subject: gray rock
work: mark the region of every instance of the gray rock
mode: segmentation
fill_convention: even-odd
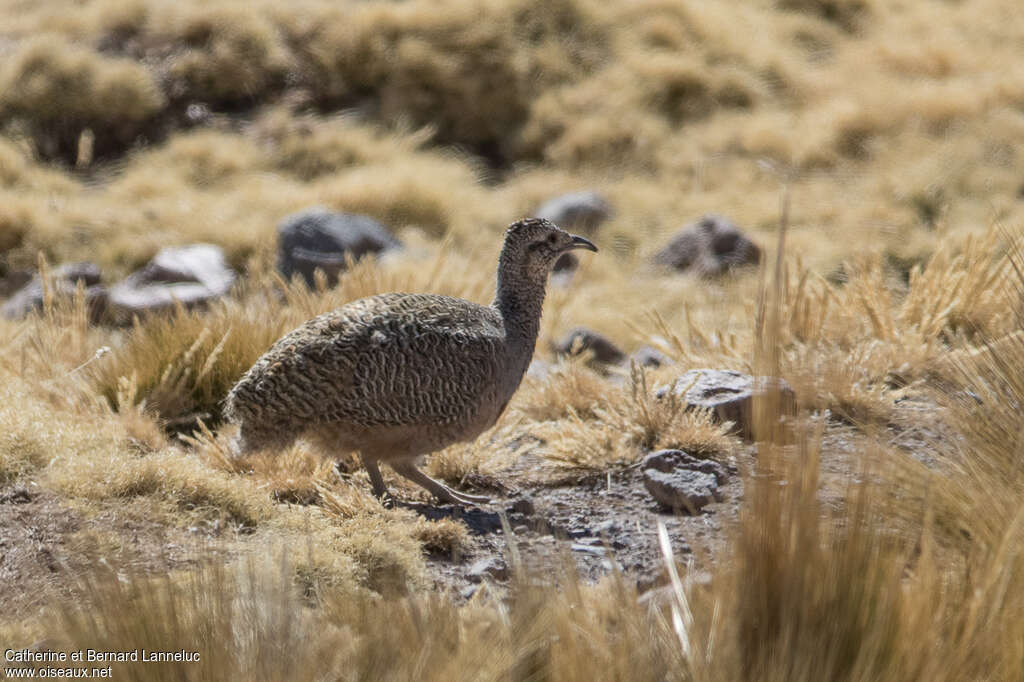
[[[668,472],[663,472],[653,468],[644,470],[643,475],[644,485],[653,498],[664,508],[676,511],[686,511],[692,514],[696,514],[709,503],[722,500],[715,475],[687,468],[681,468]]]
[[[356,261],[368,254],[377,254],[396,249],[402,248],[402,243],[381,224],[368,216],[344,213],[335,213],[321,207],[315,207],[286,217],[278,226],[278,269],[285,278],[290,280],[294,274],[299,274],[310,287],[315,283],[314,273],[319,267],[326,275],[328,284],[332,286],[336,283],[339,273],[346,269],[348,260]]]
[[[4,277],[0,278],[0,296],[10,296],[31,282],[35,272],[31,270],[16,270],[7,273]]]
[[[679,271],[694,271],[703,276],[711,277],[723,274],[738,266],[759,264],[762,250],[755,244],[734,224],[722,216],[708,215],[687,226],[652,258],[656,265],[669,267]]]
[[[468,579],[473,582],[480,582],[486,578],[501,581],[507,580],[509,574],[507,565],[501,558],[495,557],[485,557],[472,564],[467,574]]]
[[[564,194],[550,199],[540,206],[536,212],[535,217],[548,219],[567,231],[583,234],[587,236],[592,235],[600,225],[610,217],[612,213],[610,205],[604,197],[595,191],[588,190]]]
[[[623,363],[627,355],[612,342],[601,334],[585,328],[574,328],[561,341],[554,345],[553,350],[559,355],[580,355],[590,351],[593,355],[593,359],[596,363],[614,365]]]
[[[101,272],[99,266],[86,262],[63,264],[50,272],[52,291],[55,297],[70,297],[74,295],[80,282],[85,288],[85,296],[92,321],[98,321],[104,313],[107,302],[107,290],[100,284]],[[0,313],[7,319],[21,319],[43,306],[44,290],[42,279],[37,273],[7,300],[0,309]]]
[[[234,271],[228,266],[221,248],[210,244],[196,244],[187,246],[164,248],[143,268],[130,275],[110,289],[110,311],[117,319],[167,309],[179,303],[188,306],[200,305],[223,296],[229,291],[236,278]]]
[[[657,368],[671,364],[672,360],[662,352],[650,346],[643,346],[631,355],[632,361],[643,367]]]
[[[728,472],[724,466],[712,460],[698,458],[682,450],[674,449],[667,449],[650,453],[643,460],[641,466],[643,470],[653,469],[665,473],[669,473],[681,469],[686,469],[714,475],[717,484],[724,484],[728,478]]]
[[[593,235],[597,228],[612,215],[611,207],[605,198],[595,191],[586,190],[561,195],[548,200],[537,209],[535,216],[550,220],[565,230],[589,236]],[[574,270],[578,265],[578,258],[572,254],[565,254],[556,261],[553,271],[557,273]]]
[[[753,418],[753,398],[755,394],[761,395],[774,388],[779,392],[782,412],[789,415],[795,411],[795,393],[785,380],[766,377],[757,377],[730,370],[696,369],[688,371],[674,381],[672,385],[659,387],[655,392],[656,398],[663,398],[671,393],[683,399],[690,408],[704,408],[710,410],[713,416],[723,422],[733,422],[741,435],[748,437],[752,436]]]

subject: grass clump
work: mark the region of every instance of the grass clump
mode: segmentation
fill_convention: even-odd
[[[698,457],[721,458],[734,451],[734,441],[728,436],[731,425],[715,423],[707,411],[689,409],[685,402],[671,394],[659,399],[648,386],[646,372],[634,364],[628,384],[616,387],[574,362],[565,373],[557,374],[544,390],[529,391],[527,400],[517,408],[523,416],[522,427],[542,441],[541,451],[545,459],[558,469],[597,472],[632,464],[648,451],[667,448],[682,449]],[[589,392],[580,388],[580,379],[589,382]]]
[[[168,520],[180,515],[182,519],[207,518],[224,519],[234,526],[253,528],[268,520],[270,513],[269,497],[250,483],[211,468],[192,455],[173,449],[143,456],[130,452],[123,443],[112,441],[107,450],[93,453],[78,451],[71,457],[62,457],[49,474],[48,481],[55,489],[72,497],[96,502],[140,498],[149,498],[169,504]]]
[[[295,68],[291,53],[284,43],[282,34],[266,15],[240,6],[227,5],[214,7],[185,3],[165,7],[150,18],[146,39],[175,48],[166,68],[169,76],[168,92],[175,100],[198,101],[220,108],[259,101],[283,87],[286,75]]]
[[[415,126],[431,125],[439,141],[462,145],[499,164],[508,163],[516,154],[518,131],[526,120],[533,95],[548,81],[576,73],[592,62],[589,48],[597,44],[591,8],[583,2],[566,1],[555,3],[520,2],[498,3],[484,1],[471,3],[444,2],[443,6],[397,5],[374,4],[354,13],[344,27],[320,27],[307,38],[315,91],[326,101],[345,102],[361,97],[372,97],[384,121],[410,120]],[[573,39],[564,39],[567,30]]]
[[[297,561],[245,559],[227,567],[204,562],[196,571],[157,579],[99,567],[78,580],[76,600],[52,607],[49,633],[61,647],[117,651],[144,647],[151,651],[200,651],[199,661],[192,663],[113,663],[116,674],[132,679],[179,679],[185,669],[190,679],[306,679],[312,672],[353,679],[521,679],[533,674],[553,678],[663,680],[684,663],[668,618],[636,601],[636,593],[622,581],[609,581],[593,588],[574,584],[563,591],[526,581],[517,584],[505,608],[485,599],[460,608],[441,595],[418,594],[384,600],[365,592],[336,589],[310,595],[294,577]]]
[[[96,390],[115,408],[136,407],[157,416],[168,425],[179,428],[193,423],[197,419],[219,422],[222,402],[228,391],[263,352],[288,329],[289,318],[279,319],[273,324],[266,324],[266,311],[226,303],[208,314],[179,308],[169,315],[155,315],[136,321],[123,344],[113,350],[109,357],[89,368]]]
[[[25,127],[40,157],[59,160],[72,165],[78,160],[80,136],[87,130],[95,137],[94,153],[100,155],[125,149],[164,106],[164,96],[150,73],[133,60],[108,57],[52,36],[30,39],[18,47],[17,52],[6,59],[0,72],[0,116]]]

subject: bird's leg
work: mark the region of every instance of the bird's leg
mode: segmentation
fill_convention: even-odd
[[[386,507],[390,507],[393,503],[393,500],[387,489],[380,471],[377,461],[365,455],[361,455],[362,462],[369,476],[374,496],[381,500]]]
[[[456,491],[431,478],[418,469],[412,462],[407,461],[403,462],[388,462],[396,472],[407,479],[421,486],[440,500],[455,504],[474,504],[485,503],[489,501],[489,497],[471,495]]]

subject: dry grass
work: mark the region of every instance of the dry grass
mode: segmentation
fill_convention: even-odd
[[[628,3],[517,0],[255,3],[145,0],[0,4],[0,273],[73,260],[94,260],[111,281],[144,263],[162,246],[200,241],[222,244],[245,284],[211,308],[144,318],[125,330],[90,326],[84,301],[48,297],[43,311],[21,322],[0,321],[0,486],[41,487],[88,517],[112,506],[138,508],[158,527],[213,527],[233,558],[160,579],[117,565],[76,577],[78,602],[56,599],[45,616],[0,624],[0,639],[24,646],[45,638],[69,649],[201,649],[201,664],[119,666],[114,677],[193,679],[824,679],[1021,679],[1024,675],[1020,404],[1024,401],[1020,248],[1024,71],[1015,66],[1024,17],[1010,1],[934,2],[658,0]],[[710,366],[783,376],[796,390],[802,414],[786,432],[775,428],[778,405],[760,404],[756,468],[744,473],[744,509],[704,582],[683,577],[643,602],[624,580],[582,586],[571,576],[516,575],[504,596],[485,590],[464,606],[431,591],[424,555],[459,558],[468,546],[465,526],[379,507],[354,459],[343,461],[344,477],[307,444],[239,461],[228,458],[217,418],[225,391],[274,340],[304,319],[382,290],[433,291],[488,302],[501,229],[554,194],[586,187],[604,192],[616,211],[595,237],[603,252],[549,293],[537,355],[550,363],[550,342],[580,324],[606,334],[627,352],[654,344],[673,361],[655,372],[594,372],[578,361],[554,363],[545,377],[527,381],[493,432],[430,457],[429,470],[456,485],[542,484],[630,465],[651,448],[680,447],[709,458],[729,457],[739,442],[706,416],[652,392],[690,368]],[[331,291],[280,282],[272,275],[274,228],[283,216],[315,204],[373,215],[406,241],[405,252],[359,263]],[[773,277],[744,272],[715,281],[655,272],[645,262],[677,228],[706,212],[727,213],[775,258],[780,193],[790,199],[785,254]],[[893,443],[907,419],[904,398],[941,404],[913,452]],[[837,465],[825,411],[858,432],[857,448]],[[537,472],[510,467],[524,451],[542,458]],[[211,427],[182,441],[168,432]],[[391,479],[404,497],[422,494]]]

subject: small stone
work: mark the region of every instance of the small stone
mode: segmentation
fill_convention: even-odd
[[[679,469],[668,473],[648,468],[643,474],[644,484],[650,494],[664,508],[677,511],[686,511],[694,515],[711,502],[721,500],[715,475],[687,469]]]
[[[710,460],[697,458],[682,450],[674,449],[665,449],[648,454],[643,460],[641,466],[643,470],[652,469],[667,473],[680,469],[687,469],[712,474],[720,486],[728,480],[728,473],[726,468],[717,462]]]
[[[759,264],[762,250],[755,244],[734,224],[723,216],[707,215],[684,228],[652,259],[655,265],[665,266],[681,272],[692,270],[705,277],[719,276],[739,266]]]
[[[473,582],[480,582],[485,578],[501,581],[507,580],[508,576],[508,568],[506,563],[502,559],[495,557],[485,557],[472,564],[468,571],[467,578]]]
[[[669,386],[658,387],[655,392],[655,398],[664,398],[670,393],[685,400],[689,408],[707,408],[718,421],[734,423],[739,433],[745,437],[751,437],[753,430],[753,396],[767,394],[774,386],[779,394],[782,413],[789,414],[795,410],[795,393],[784,379],[765,377],[756,377],[731,370],[695,369],[684,373]]]
[[[569,193],[552,198],[540,206],[536,212],[536,217],[548,219],[563,229],[589,236],[593,235],[597,228],[610,217],[612,213],[610,205],[604,197],[595,191],[588,190]],[[564,254],[556,262],[553,268],[554,273],[570,272],[578,268],[578,258],[573,254]]]
[[[586,190],[561,195],[548,200],[537,209],[535,217],[548,219],[567,231],[592,235],[601,224],[611,217],[612,211],[609,203],[598,191]]]
[[[336,284],[339,273],[345,270],[349,259],[357,261],[367,254],[377,254],[402,248],[402,243],[376,220],[364,215],[332,212],[322,207],[315,207],[286,217],[278,226],[278,269],[287,280],[297,273],[312,287],[315,283],[315,270],[323,270],[329,286]]]
[[[585,328],[574,328],[561,341],[554,346],[554,350],[557,354],[566,355],[580,355],[588,352],[592,353],[593,361],[600,364],[615,365],[623,363],[627,355],[611,341],[601,334]]]
[[[186,107],[185,114],[185,120],[188,125],[194,126],[203,124],[207,122],[211,116],[211,110],[206,104],[199,102],[193,102]]]
[[[635,352],[631,357],[632,361],[643,367],[657,368],[671,364],[672,360],[662,352],[650,346],[643,346]]]

